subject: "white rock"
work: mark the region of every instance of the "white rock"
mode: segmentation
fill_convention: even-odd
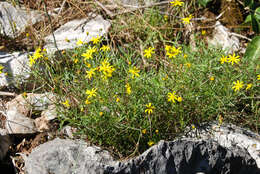
[[[35,133],[36,131],[36,127],[35,127],[33,119],[27,117],[20,113],[15,110],[8,110],[6,115],[7,117],[7,118],[5,126],[9,134],[22,134]]]
[[[215,25],[215,28],[213,32],[213,38],[208,38],[208,43],[211,45],[218,47],[220,47],[228,53],[232,53],[239,50],[240,48],[239,39],[235,36],[231,35],[229,29],[224,26],[218,21],[217,21]]]
[[[234,125],[230,124],[224,124],[220,126],[216,123],[212,123],[206,127],[200,128],[193,130],[188,133],[188,137],[193,137],[204,140],[209,140],[207,139],[211,138],[216,141],[222,146],[226,148],[229,148],[235,145],[240,147],[246,149],[251,156],[256,162],[259,168],[260,168],[260,135],[254,133],[248,130],[240,128]]]
[[[24,31],[25,28],[30,25],[34,24],[39,21],[43,19],[44,17],[40,12],[31,10],[27,10],[23,8],[19,8],[18,6],[15,7],[10,4],[11,3],[5,2],[0,2],[0,33],[8,36],[14,38]]]
[[[3,73],[0,74],[0,87],[4,87],[9,85],[12,84],[21,83],[25,81],[30,76],[29,74],[30,72],[28,54],[26,53],[22,53],[16,52],[11,54],[3,52],[0,52],[0,63],[3,67],[4,66],[3,72],[7,72],[8,74],[7,76]]]
[[[72,49],[76,47],[77,47],[76,42],[80,39],[84,42],[90,42],[90,41],[93,37],[102,36],[106,33],[107,33],[109,28],[111,24],[107,21],[102,18],[102,16],[98,15],[92,19],[91,20],[87,19],[74,20],[67,23],[62,26],[55,31],[54,34],[56,41],[59,50]],[[45,38],[46,45],[45,46],[47,53],[51,54],[55,53],[56,49],[54,44],[54,40],[52,34]],[[67,42],[66,40],[67,39],[71,42]],[[88,35],[85,33],[89,33]]]

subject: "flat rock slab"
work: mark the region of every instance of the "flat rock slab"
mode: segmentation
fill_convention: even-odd
[[[29,76],[30,71],[29,64],[28,53],[24,53],[16,52],[9,54],[10,53],[0,52],[0,63],[3,67],[4,65],[3,73],[0,74],[0,88],[3,87],[8,86],[12,84],[19,83],[23,82],[25,79],[29,78],[30,74]],[[5,74],[6,72],[7,74],[7,75]]]
[[[61,50],[72,49],[78,47],[77,43],[78,39],[80,39],[84,42],[90,42],[90,41],[93,37],[102,36],[106,33],[107,33],[110,26],[111,26],[110,22],[107,21],[102,18],[102,16],[98,15],[97,16],[78,20],[73,20],[63,25],[59,28],[52,34],[54,34],[58,49]],[[47,53],[52,54],[56,52],[57,50],[54,43],[53,35],[51,34],[45,38],[46,45],[45,46]]]
[[[25,28],[30,25],[34,24],[39,21],[43,19],[44,17],[40,12],[31,10],[31,9],[25,10],[27,9],[19,8],[18,6],[14,7],[14,6],[7,2],[0,2],[0,33],[7,36],[14,38],[24,31]]]
[[[170,142],[162,141],[155,145],[139,156],[130,160],[124,162],[114,161],[108,152],[94,146],[89,146],[85,143],[77,141],[67,140],[62,140],[58,138],[54,140],[41,145],[35,148],[29,156],[25,157],[25,169],[28,174],[46,174],[50,173],[55,174],[73,174],[97,174],[101,173],[118,174],[137,174],[141,173],[156,174],[187,174],[192,173],[197,174],[201,173],[214,174],[225,174],[229,173],[240,174],[248,173],[253,174],[259,174],[259,170],[254,159],[242,148],[235,146],[229,149],[224,148],[218,144],[210,140],[206,141],[197,141],[185,139]]]

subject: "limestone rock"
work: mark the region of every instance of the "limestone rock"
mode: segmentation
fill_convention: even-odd
[[[29,74],[30,72],[28,54],[26,53],[22,53],[16,52],[11,54],[3,52],[0,52],[0,63],[4,68],[2,71],[4,72],[0,74],[0,87],[4,87],[9,85],[12,84],[21,83],[31,76]],[[6,72],[7,74],[7,75],[5,74]]]
[[[197,138],[195,139],[205,140],[212,139],[218,143],[222,146],[226,148],[233,148],[233,146],[237,146],[241,148],[246,149],[252,157],[256,162],[259,168],[260,168],[260,135],[252,132],[246,129],[241,128],[231,124],[225,124],[219,125],[216,123],[211,123],[209,124],[192,130],[188,132],[185,136],[186,137]]]
[[[14,38],[24,31],[25,28],[30,25],[34,24],[39,21],[43,19],[44,15],[39,12],[22,8],[17,7],[19,6],[14,7],[14,6],[7,2],[0,2],[0,33],[7,36]]]
[[[75,173],[80,174],[94,174],[98,173],[121,174],[127,173],[132,174],[146,173],[153,174],[164,174],[193,173],[222,174],[231,173],[242,174],[246,173],[255,174],[259,174],[259,170],[254,159],[242,148],[235,146],[232,148],[226,149],[215,142],[211,140],[203,141],[199,141],[191,139],[183,139],[170,142],[162,141],[155,145],[139,156],[124,162],[114,161],[108,152],[94,146],[89,146],[85,143],[76,141],[56,139],[36,147],[28,157],[25,157],[25,169],[28,174],[47,174],[49,173],[58,174],[62,173],[67,174]]]
[[[93,37],[102,36],[106,33],[107,33],[111,23],[103,19],[101,15],[97,15],[94,17],[90,17],[90,19],[87,18],[78,20],[74,20],[70,21],[63,25],[54,32],[54,34],[59,50],[72,49],[76,47],[77,47],[76,42],[80,39],[84,42],[90,42],[90,41]],[[54,40],[52,35],[48,35],[45,39],[46,44],[45,47],[48,53],[51,54],[55,53],[56,49],[54,44]],[[88,31],[88,36],[87,34]]]
[[[239,39],[235,36],[231,35],[229,29],[224,26],[218,21],[217,21],[215,25],[215,28],[213,32],[213,36],[212,38],[208,38],[208,43],[211,45],[218,47],[220,47],[228,53],[232,53],[239,50],[240,48]]]

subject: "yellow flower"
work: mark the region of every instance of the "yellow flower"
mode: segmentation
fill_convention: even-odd
[[[168,79],[168,75],[164,76],[166,77],[163,77],[162,81],[163,79],[164,81]]]
[[[223,121],[223,117],[220,115],[219,114],[218,121],[219,126],[222,125]]]
[[[174,58],[180,53],[181,53],[181,48],[176,48],[173,46],[169,46],[167,45],[165,46],[166,54],[169,58],[175,57]]]
[[[182,23],[187,24],[189,24],[191,19],[193,18],[193,15],[189,15],[189,17],[183,18],[182,19]]]
[[[212,76],[210,78],[211,81],[214,81],[215,78]]]
[[[191,64],[190,63],[186,63],[185,66],[187,66],[189,69],[191,66]]]
[[[237,80],[237,82],[233,82],[234,86],[233,84],[232,90],[233,88],[235,92],[238,91],[240,91],[241,87],[242,89],[244,85],[243,82],[244,81],[241,81]]]
[[[176,91],[171,92],[173,93],[168,93],[168,101],[171,102],[175,103],[175,99],[176,101],[178,98],[177,94],[176,96]]]
[[[132,76],[133,79],[135,76],[137,77],[141,76],[139,74],[140,70],[134,66],[134,67],[129,69],[129,72]]]
[[[75,64],[77,64],[79,60],[76,58],[74,61]]]
[[[260,80],[260,74],[258,75],[257,76],[257,80]]]
[[[117,97],[116,100],[116,102],[119,102],[120,100],[121,99]]]
[[[157,130],[156,128],[155,133],[158,134],[159,132],[158,128]]]
[[[193,124],[191,125],[192,129],[195,129],[195,125]]]
[[[29,37],[30,36],[29,33],[26,33],[26,37]]]
[[[101,62],[101,66],[99,67],[99,71],[103,71],[102,72],[104,76],[104,79],[107,79],[108,77],[112,77],[112,74],[115,70],[115,68],[111,65],[110,64],[107,60],[106,58],[105,60]]]
[[[69,101],[67,100],[61,104],[65,105],[64,106],[68,108],[69,107],[70,107]]]
[[[206,35],[206,30],[202,30],[201,33],[202,35]]]
[[[29,66],[32,67],[32,65],[36,63],[36,62],[33,56],[29,56]]]
[[[99,49],[105,52],[106,51],[110,51],[110,47],[108,45],[104,45]]]
[[[164,20],[167,21],[168,19],[168,15],[164,15]]]
[[[85,103],[87,105],[91,103],[91,102],[87,99],[86,98]]]
[[[66,43],[67,42],[71,42],[70,41],[68,38],[65,38]]]
[[[179,96],[177,99],[178,102],[182,102],[182,97]]]
[[[172,4],[170,5],[174,7],[179,6],[183,6],[184,2],[183,2],[179,0],[175,0],[170,2]]]
[[[90,40],[94,43],[92,44],[98,44],[100,42],[100,38],[102,37],[98,36],[96,37],[94,37]]]
[[[84,42],[80,39],[78,39],[76,43],[76,45],[81,46],[83,43]]]
[[[150,47],[149,48],[144,50],[145,54],[144,53],[144,57],[149,58],[151,58],[152,54],[156,53],[154,52],[154,48]]]
[[[185,60],[187,58],[187,54],[184,54],[183,57]]]
[[[240,60],[239,57],[241,56],[236,56],[235,53],[233,55],[229,55],[228,59],[228,63],[229,62],[233,65],[235,62],[237,65]]]
[[[145,114],[147,112],[149,116],[151,113],[152,113],[155,108],[154,105],[153,107],[151,103],[147,103],[149,104],[146,104],[147,109],[145,110]]]
[[[0,65],[0,74],[4,73],[2,71],[4,68],[4,66]]]
[[[27,93],[25,92],[21,95],[25,98],[27,97]]]
[[[246,90],[250,89],[252,87],[252,83],[248,83],[250,84],[247,84]]]
[[[154,142],[150,140],[147,144],[150,146],[154,145]]]
[[[219,61],[222,63],[220,64],[225,64],[223,63],[228,62],[228,60],[227,56],[223,56],[223,54]]]
[[[99,112],[99,115],[102,116],[103,114],[103,112]]]
[[[144,128],[142,131],[142,134],[146,134],[147,132],[146,128],[145,130]]]
[[[86,90],[86,94],[88,95],[87,99],[92,98],[90,97],[95,97],[96,95],[97,88],[93,88],[90,90]]]
[[[86,78],[90,79],[94,76],[92,75],[95,75],[95,72],[96,68],[92,68],[88,71],[89,70],[86,70],[87,76],[86,74]]]
[[[126,90],[126,92],[129,96],[131,93],[131,87],[128,82],[125,86]]]

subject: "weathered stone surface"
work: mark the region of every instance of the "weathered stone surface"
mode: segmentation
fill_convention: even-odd
[[[41,145],[35,149],[33,151],[28,157],[25,157],[25,168],[28,174],[49,174],[48,173],[58,174],[62,173],[67,174],[75,173],[80,174],[94,174],[98,173],[121,174],[127,173],[132,174],[144,173],[157,174],[184,174],[193,173],[222,174],[231,173],[242,174],[246,173],[255,174],[259,174],[259,170],[253,158],[243,149],[236,146],[230,149],[226,149],[211,140],[205,141],[197,141],[190,139],[185,139],[170,142],[162,141],[152,147],[138,157],[125,162],[115,162],[109,154],[109,153],[96,147],[88,147],[85,143],[68,140],[56,139]]]
[[[102,18],[102,16],[98,15],[94,17],[89,16],[92,19],[86,19],[74,20],[67,23],[62,26],[55,31],[54,34],[59,50],[72,49],[76,47],[77,47],[76,42],[80,39],[84,42],[90,42],[90,41],[93,37],[102,36],[106,33],[107,33],[109,28],[111,24],[107,21]],[[54,43],[54,40],[52,35],[50,35],[45,38],[46,43],[45,47],[48,53],[51,54],[55,52],[56,50]],[[69,40],[69,42],[67,41],[65,40]],[[87,34],[88,31],[88,36]]]
[[[3,67],[4,65],[3,73],[0,74],[0,87],[2,87],[7,86],[11,84],[22,83],[25,79],[29,78],[29,74],[30,70],[29,65],[28,53],[23,53],[15,52],[11,54],[3,52],[0,52],[0,63]],[[5,75],[5,73],[8,73],[8,75]]]
[[[81,174],[85,173],[92,174],[103,173],[105,165],[113,165],[113,160],[109,153],[100,149],[100,148],[93,146],[90,147],[85,143],[81,141],[64,140],[56,138],[58,139],[50,141],[35,148],[29,156],[25,158],[26,172],[29,174],[50,174],[48,173],[57,174]]]
[[[237,146],[239,147],[247,150],[252,157],[256,162],[259,168],[260,168],[260,135],[254,133],[250,131],[236,126],[231,124],[223,124],[220,126],[216,123],[212,123],[189,131],[185,137],[190,137],[202,140],[205,140],[212,139],[218,143],[222,146],[226,148],[234,148],[232,147]]]
[[[214,46],[220,47],[228,53],[232,53],[239,50],[240,48],[239,39],[235,36],[231,35],[229,29],[224,26],[218,21],[217,21],[215,25],[215,28],[213,32],[213,36],[212,38],[208,38],[208,43]]]
[[[10,4],[11,3],[5,2],[0,2],[0,33],[13,38],[20,34],[22,32],[23,32],[26,27],[30,25],[34,24],[39,21],[43,19],[44,16],[39,12],[31,10],[27,10],[23,8],[19,8],[18,6],[15,7]]]
[[[7,116],[6,121],[5,128],[8,130],[9,134],[23,134],[34,133],[36,132],[36,128],[34,124],[34,120],[25,116],[17,111],[18,110],[8,110],[6,113]]]

